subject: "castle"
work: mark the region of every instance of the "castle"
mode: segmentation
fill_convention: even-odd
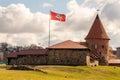
[[[17,52],[14,52],[8,55],[8,64],[21,64],[25,65],[28,64],[35,65],[33,64],[46,65],[78,65],[86,65],[90,62],[92,62],[96,60],[98,61],[100,65],[107,65],[108,63],[110,53],[109,52],[109,41],[110,39],[107,34],[99,17],[98,14],[97,15],[93,23],[89,32],[85,38],[86,42],[81,43],[79,42],[74,42],[70,40],[65,41],[48,47],[46,49],[30,50],[25,50]]]

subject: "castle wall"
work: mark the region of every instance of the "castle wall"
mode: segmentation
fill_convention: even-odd
[[[86,65],[86,57],[89,53],[89,51],[87,50],[83,50],[77,49],[79,50],[75,49],[49,49],[48,52],[48,64],[57,65]]]
[[[47,56],[45,55],[20,55],[16,58],[8,58],[8,63],[11,64],[15,64],[20,65],[18,64],[23,65],[33,65],[46,64],[47,62]]]
[[[86,55],[87,57],[89,54],[89,50],[87,49],[82,49],[84,50],[80,49],[48,49],[48,55],[18,55],[17,58],[8,58],[8,64],[10,65],[14,64],[21,65],[48,65],[46,64],[53,65],[87,65]]]
[[[3,58],[4,54],[3,56],[4,53],[0,51],[0,62],[3,61]]]

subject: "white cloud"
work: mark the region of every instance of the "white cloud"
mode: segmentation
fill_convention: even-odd
[[[40,43],[45,46],[47,46],[48,42],[48,34],[49,20],[49,16],[48,14],[40,13],[42,12],[33,13],[27,8],[22,4],[13,4],[6,7],[0,7],[0,42],[4,42],[5,41],[14,44],[18,45],[22,44],[25,45],[29,45],[33,43],[36,44]],[[51,42],[52,44],[55,43],[69,39],[71,40],[78,41],[82,40],[83,41],[89,30],[97,13],[96,9],[104,4],[104,0],[86,0],[80,5],[75,1],[77,0],[70,0],[67,4],[67,6],[66,6],[69,11],[70,12],[66,13],[67,18],[66,22],[51,21]],[[120,1],[118,0],[112,1],[114,0],[108,0],[107,4],[105,4],[102,12],[100,15],[100,17],[102,21],[107,33],[111,40],[110,41],[110,42],[113,48],[114,47],[120,46],[120,40],[119,42],[120,36],[120,27],[119,29],[120,23],[119,25],[120,19],[120,11],[119,9],[120,5]],[[96,6],[92,6],[93,3]]]
[[[33,44],[39,45],[39,42],[43,47],[47,46],[47,40],[45,40],[47,36],[45,35],[30,33],[22,33],[12,34],[4,33],[0,33],[1,38],[0,36],[0,42],[5,42],[9,43],[13,45],[26,46]]]
[[[106,2],[103,0],[85,0],[85,2],[81,5],[80,5],[75,1],[77,0],[70,0],[68,4],[67,3],[67,8],[69,11],[69,13],[67,13],[67,19],[66,23],[62,24],[60,23],[56,23],[57,26],[60,26],[55,29],[55,30],[59,32],[58,34],[62,34],[60,35],[62,36],[58,35],[59,37],[57,39],[60,37],[60,38],[76,40],[76,41],[80,40],[84,40],[85,36],[87,35],[90,28],[94,20],[97,13],[97,9],[98,7],[101,11],[102,9],[100,8],[103,8],[102,14],[99,15],[101,19],[102,23],[103,21],[104,28],[105,28],[107,33],[111,40],[110,41],[110,46],[112,46],[114,48],[118,47],[119,45],[120,47],[120,43],[119,39],[120,35],[119,36],[120,32],[120,27],[119,29],[120,23],[119,25],[120,19],[120,9],[119,11],[120,4],[118,0],[113,1],[111,0],[107,2]],[[91,7],[92,5],[93,4],[98,4],[94,7]]]
[[[22,4],[12,4],[7,7],[0,7],[0,31],[1,35],[0,42],[8,42],[12,44],[18,44],[29,45],[33,43],[36,44],[40,42],[39,40],[43,41],[44,36],[47,36],[48,34],[47,30],[49,22],[49,16],[48,14],[44,14],[40,12],[34,13],[33,13],[27,8]],[[36,36],[36,35],[40,35],[41,36]]]
[[[49,7],[53,7],[53,5],[49,3],[43,3],[43,6],[44,8]]]
[[[0,14],[1,12],[0,17],[0,28],[1,26],[0,32],[7,33],[7,32],[10,33],[10,32],[12,33],[27,32],[33,32],[35,33],[44,32],[46,27],[47,27],[46,23],[48,23],[48,20],[46,19],[49,19],[47,14],[39,13],[41,12],[35,13],[31,13],[29,9],[27,8],[22,4],[16,4],[18,5],[13,4],[11,5],[10,5],[7,7],[0,7]]]
[[[67,8],[69,11],[70,12],[65,15],[67,15],[67,19],[65,23],[58,23],[56,24],[58,27],[57,26],[55,30],[59,32],[59,34],[63,34],[62,35],[61,37],[65,39],[69,39],[77,41],[84,40],[85,35],[88,30],[88,27],[90,27],[91,23],[93,20],[94,15],[96,10],[94,8],[92,9],[87,8],[89,7],[85,7],[79,6],[77,2],[75,1],[77,0],[72,0],[67,4]],[[84,37],[81,37],[82,36]],[[83,39],[80,39],[81,38]]]

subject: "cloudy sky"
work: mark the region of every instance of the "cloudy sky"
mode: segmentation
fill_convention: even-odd
[[[48,45],[48,41],[49,21],[49,14],[50,10],[57,11],[55,12],[66,14],[67,18],[66,22],[50,21],[51,33],[51,45],[59,42],[67,40],[80,41],[84,41],[84,39],[88,32],[94,20],[97,13],[99,13],[99,15],[106,31],[111,40],[110,39],[110,44],[112,48],[115,48],[120,46],[120,8],[120,0],[0,0],[0,42],[7,42],[14,45],[27,45],[34,44],[38,45],[39,44],[42,46],[46,46]],[[97,10],[98,9],[101,11],[97,12]]]

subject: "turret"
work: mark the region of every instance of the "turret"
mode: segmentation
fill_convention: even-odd
[[[87,44],[87,45],[91,50],[90,54],[91,60],[98,60],[101,65],[103,65],[107,64],[109,52],[108,53],[109,49],[109,41],[110,39],[107,34],[100,19],[98,13],[94,21],[88,34],[85,39]]]

